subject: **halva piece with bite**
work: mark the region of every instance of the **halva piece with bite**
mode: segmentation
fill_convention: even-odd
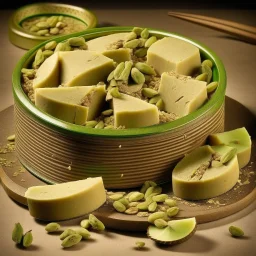
[[[121,98],[112,98],[112,107],[114,111],[114,127],[124,126],[126,128],[135,128],[149,126],[159,123],[159,117],[158,108],[154,105],[146,102],[142,100],[126,94],[121,93]]]
[[[213,148],[208,145],[205,145],[195,149],[181,160],[175,167],[172,173],[172,181],[173,193],[178,197],[188,200],[198,200],[207,199],[218,196],[230,190],[237,183],[239,176],[239,167],[236,154],[228,161],[223,164],[217,158],[221,156],[221,152],[227,152],[227,150],[219,148]],[[217,166],[213,161],[220,162]]]
[[[89,86],[69,87],[47,88],[37,88],[35,91],[35,105],[40,109],[55,117],[68,122],[80,125],[84,125],[86,121],[91,120],[95,118],[99,115],[102,110],[106,94],[105,86],[101,85],[102,86]]]
[[[123,48],[123,42],[125,42],[125,38],[130,33],[118,33],[114,34],[103,36],[87,41],[88,50],[92,51],[96,51],[112,59],[116,62],[118,63],[131,60],[131,50],[128,48]]]
[[[201,64],[200,52],[198,48],[192,44],[183,40],[173,37],[165,37],[159,40],[149,47],[147,54],[147,63],[153,67],[160,76],[164,72],[174,71],[179,74],[186,75],[191,75],[200,68]]]
[[[251,138],[248,132],[245,127],[241,127],[236,129],[219,133],[209,135],[209,144],[212,145],[227,145],[233,147],[237,149],[237,155],[240,169],[246,166],[249,162],[251,157],[251,149],[252,145]]]
[[[31,215],[37,219],[49,221],[65,220],[81,216],[92,212],[100,207],[106,200],[106,194],[103,182],[102,177],[97,177],[93,178],[89,178],[82,180],[75,181],[62,183],[53,185],[33,186],[27,189],[25,193],[25,197],[27,198],[28,206],[29,211]]]
[[[188,76],[179,75],[174,72],[164,72],[161,76],[161,80],[159,88],[159,93],[164,103],[164,111],[169,113],[173,113],[179,117],[184,116],[194,111],[204,104],[207,99],[207,95],[206,82],[196,80]]]
[[[33,81],[33,88],[54,87],[60,86],[59,85],[59,76],[60,71],[59,62],[59,56],[58,52],[56,52],[45,60],[37,70],[35,79]]]
[[[72,86],[83,86],[94,85],[102,81],[105,81],[110,72],[114,69],[114,61],[111,59],[101,54],[91,51],[62,51],[64,52],[59,52],[61,69],[60,77],[60,81],[63,86],[71,87]]]

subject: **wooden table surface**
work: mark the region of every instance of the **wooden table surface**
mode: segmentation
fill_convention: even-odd
[[[68,250],[62,250],[58,236],[46,234],[43,224],[36,221],[30,216],[28,210],[10,199],[0,184],[0,227],[1,231],[0,248],[0,255],[6,256],[27,255],[39,256],[48,255],[67,255],[71,250],[73,255],[99,255],[112,256],[119,255],[130,256],[144,254],[151,256],[174,255],[185,256],[189,255],[236,256],[244,255],[248,256],[255,255],[256,243],[256,206],[255,202],[238,213],[220,220],[199,225],[196,234],[190,239],[182,244],[171,247],[159,247],[143,233],[127,232],[108,230],[103,233],[93,233],[91,242],[82,243]],[[226,68],[227,76],[227,96],[239,102],[256,116],[256,46],[243,42],[224,33],[174,18],[167,15],[170,10],[211,16],[230,20],[256,26],[256,10],[208,9],[123,9],[101,9],[93,8],[92,11],[97,15],[100,26],[139,26],[165,30],[183,35],[200,42],[212,49],[222,60]],[[10,9],[2,10],[0,12],[0,40],[1,44],[0,49],[1,54],[0,69],[0,112],[13,104],[12,89],[12,72],[18,60],[27,52],[11,44],[8,38],[8,19],[13,11]],[[16,222],[20,222],[24,227],[25,231],[32,229],[34,237],[33,246],[25,250],[16,247],[11,238],[11,232]],[[236,239],[230,236],[227,228],[231,225],[242,227],[246,235],[243,239]],[[146,249],[141,251],[134,250],[134,245],[137,240],[145,241]],[[79,225],[78,220],[63,222],[64,227]],[[0,120],[1,127],[4,120]]]

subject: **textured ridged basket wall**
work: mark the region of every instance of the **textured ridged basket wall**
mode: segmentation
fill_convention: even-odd
[[[224,106],[226,86],[226,74],[224,66],[218,56],[211,50],[201,44],[183,36],[153,29],[149,29],[150,33],[159,37],[168,36],[176,37],[196,45],[200,50],[202,59],[209,58],[214,62],[213,73],[213,81],[219,81],[219,86],[208,102],[195,112],[172,122],[149,127],[119,130],[94,129],[67,123],[52,117],[36,108],[23,91],[21,84],[21,67],[27,67],[38,48],[45,44],[41,44],[27,52],[19,62],[16,67],[13,74],[13,90],[15,105],[16,139],[16,150],[19,160],[31,173],[50,184],[58,183],[98,176],[102,176],[106,188],[116,189],[125,188],[134,188],[142,185],[145,180],[153,180],[159,183],[163,183],[171,180],[171,171],[178,160],[193,149],[205,143],[208,135],[212,133],[224,131]],[[84,32],[58,38],[58,41],[63,41],[72,36],[84,36],[86,40],[111,33],[126,32],[130,31],[132,27],[95,28]]]

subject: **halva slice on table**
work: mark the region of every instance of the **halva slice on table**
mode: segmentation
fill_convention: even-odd
[[[175,167],[172,173],[172,181],[173,193],[178,197],[189,200],[198,200],[207,199],[218,196],[228,191],[237,183],[239,176],[239,167],[236,154],[223,164],[216,165],[214,161],[218,162],[221,157],[221,152],[226,152],[230,150],[229,146],[226,150],[223,144],[224,149],[220,148],[213,148],[207,144],[194,150],[183,158]]]
[[[174,220],[168,221],[168,226],[164,228],[158,228],[154,225],[150,225],[147,230],[147,234],[149,238],[150,238],[156,242],[162,244],[166,244],[171,245],[178,244],[184,242],[190,238],[195,232],[197,227],[197,225],[195,217],[183,219],[178,220]]]
[[[126,37],[129,33],[115,33],[117,34],[113,34],[100,37],[87,41],[88,50],[92,51],[96,51],[112,59],[116,62],[118,63],[131,60],[131,50],[127,48],[122,48]]]
[[[112,106],[114,113],[114,121],[115,119],[114,127],[124,126],[126,128],[135,128],[149,126],[159,123],[159,117],[158,108],[154,105],[146,102],[142,100],[126,94],[121,93],[121,98],[112,98]]]
[[[161,76],[161,80],[159,88],[159,93],[164,103],[164,110],[169,113],[173,113],[180,117],[184,116],[194,111],[204,104],[207,99],[207,95],[206,82],[196,80],[188,76],[179,75],[174,72],[164,72]]]
[[[240,169],[241,168],[242,168],[248,164],[250,160],[251,154],[251,150],[252,144],[251,137],[245,127],[241,127],[236,129],[219,133],[209,135],[209,144],[212,145],[227,145],[233,147],[237,149],[237,155]]]
[[[103,55],[96,52],[90,51],[62,51],[64,52],[59,52],[61,69],[60,76],[60,81],[63,86],[71,87],[72,86],[83,86],[94,85],[102,81],[105,81],[110,72],[114,69],[114,61],[111,59]]]
[[[28,208],[31,215],[37,219],[49,221],[64,220],[73,218],[81,216],[92,212],[100,207],[106,200],[106,194],[103,182],[102,177],[97,177],[95,178],[89,178],[82,180],[75,181],[62,183],[54,185],[35,186],[28,188],[25,194],[28,204]]]
[[[192,75],[195,71],[199,69],[201,65],[201,60],[200,55],[199,48],[190,43],[180,39],[173,37],[165,37],[159,40],[150,46],[147,53],[147,63],[153,67],[160,76],[164,72],[174,71],[179,74],[186,75]]]
[[[55,117],[68,122],[81,125],[85,124],[86,121],[91,120],[95,118],[99,115],[103,108],[106,94],[105,86],[89,86],[69,87],[47,88],[39,88],[35,90],[35,105],[40,109]]]
[[[60,73],[59,60],[59,56],[58,52],[56,52],[45,60],[37,70],[35,79],[33,81],[33,88],[54,87],[55,87],[59,86],[59,82],[60,76],[59,71]]]

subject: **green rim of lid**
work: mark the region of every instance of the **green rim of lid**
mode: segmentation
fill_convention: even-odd
[[[9,20],[9,29],[8,33],[10,42],[16,46],[25,49],[30,49],[43,42],[54,38],[63,35],[43,36],[38,36],[32,33],[30,33],[21,26],[21,22],[29,18],[37,16],[47,16],[54,15],[67,16],[79,20],[87,25],[87,29],[96,28],[98,21],[96,15],[91,11],[87,9],[80,7],[66,4],[52,3],[37,3],[35,4],[29,4],[21,7],[16,10],[11,16]]]

